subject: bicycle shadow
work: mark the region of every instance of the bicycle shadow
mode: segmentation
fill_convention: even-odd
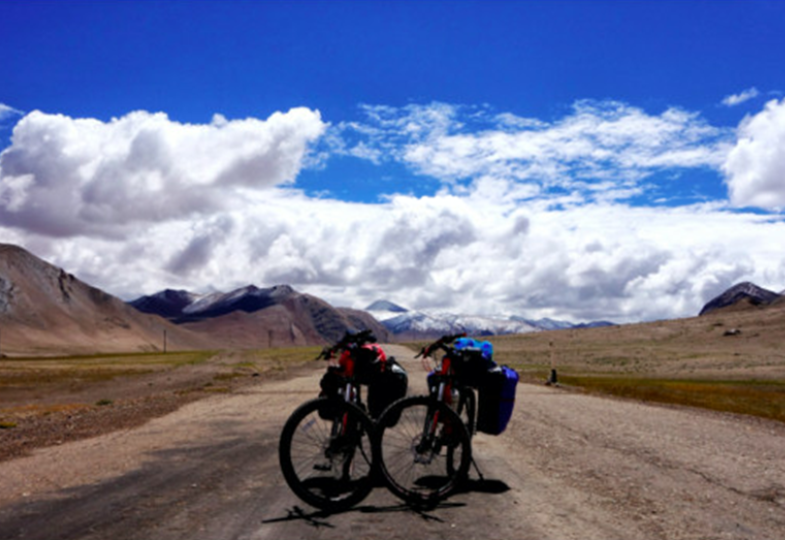
[[[360,505],[348,509],[337,511],[315,510],[309,513],[296,505],[292,508],[287,510],[286,516],[262,520],[262,524],[269,524],[293,521],[302,521],[315,528],[336,528],[327,519],[333,516],[352,513],[367,514],[375,514],[397,512],[414,514],[427,521],[433,521],[444,523],[444,519],[432,514],[436,510],[449,508],[464,507],[465,503],[456,503],[445,501],[434,507],[426,510],[404,504],[386,506]]]
[[[292,508],[287,510],[287,515],[279,517],[262,520],[262,524],[269,524],[293,521],[302,521],[315,528],[336,528],[327,520],[333,516],[350,513],[369,514],[376,514],[396,512],[413,514],[427,521],[433,521],[441,523],[446,522],[434,513],[440,510],[465,507],[467,503],[445,500],[435,506],[424,509],[402,503],[388,506],[360,505],[347,509],[338,511],[316,510],[308,512],[296,505]],[[489,494],[501,494],[510,490],[509,486],[501,480],[482,478],[476,479],[468,478],[456,494],[480,493]]]
[[[504,481],[493,479],[484,478],[474,479],[470,478],[464,482],[462,486],[456,491],[459,493],[473,493],[471,492],[490,494],[503,494],[511,489]]]

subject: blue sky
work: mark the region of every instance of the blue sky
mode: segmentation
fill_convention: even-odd
[[[269,2],[39,1],[0,2],[0,153],[0,239],[22,245],[101,288],[127,299],[168,287],[201,291],[284,282],[338,304],[362,307],[380,296],[409,307],[582,320],[601,318],[624,322],[695,315],[706,301],[737,281],[748,280],[780,292],[785,286],[785,254],[780,246],[785,190],[785,79],[781,65],[785,3],[752,1],[526,1]]]

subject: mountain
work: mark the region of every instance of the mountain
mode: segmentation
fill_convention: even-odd
[[[172,320],[177,323],[193,322],[222,316],[239,310],[248,313],[252,313],[277,304],[286,299],[297,294],[289,285],[283,285],[265,289],[261,289],[253,285],[249,285],[227,293],[219,292],[202,295],[182,290],[174,290],[168,289],[150,296],[144,296],[128,303],[139,310],[148,313],[154,313]]]
[[[385,327],[365,312],[346,308],[337,308],[316,297],[298,292],[288,285],[279,285],[269,288],[258,288],[252,284],[226,293],[218,292],[203,295],[181,290],[166,290],[136,299],[128,304],[143,312],[159,315],[183,327],[207,337],[219,347],[258,348],[297,345],[315,345],[335,342],[348,330],[371,329],[380,341],[389,340],[389,334]]]
[[[20,247],[7,244],[0,244],[0,326],[2,330],[1,352],[8,354],[71,354],[143,350],[153,351],[163,348],[165,331],[167,346],[173,349],[192,349],[205,347],[206,343],[201,337],[158,317],[141,313],[119,299],[81,281],[64,270],[44,261]]]
[[[385,313],[398,314],[407,312],[408,310],[398,305],[386,300],[377,300],[365,308],[366,311],[380,313]]]
[[[485,336],[505,334],[517,334],[538,331],[538,329],[524,322],[505,319],[447,313],[430,313],[414,311],[410,311],[394,317],[383,320],[382,324],[400,338],[413,339],[436,337],[447,334],[465,333],[474,336]]]
[[[758,307],[767,306],[771,304],[782,300],[783,296],[770,290],[764,289],[750,282],[743,282],[733,286],[707,303],[700,312],[699,316],[720,310],[724,311],[749,309],[753,307]]]
[[[504,317],[490,317],[470,315],[463,315],[446,312],[412,311],[385,300],[377,300],[365,308],[399,339],[422,339],[463,332],[469,335],[480,336],[527,333],[539,331],[613,326],[614,323],[603,321],[575,324],[568,322],[545,318],[534,320],[518,316]]]
[[[572,328],[576,329],[591,328],[596,328],[616,326],[617,324],[613,322],[609,321],[604,321],[593,321],[586,323],[580,323],[572,325]]]
[[[511,319],[517,321],[524,322],[532,326],[541,330],[559,330],[572,328],[576,326],[569,322],[556,320],[548,318],[542,318],[537,320],[529,319],[517,316],[512,316]]]
[[[439,337],[446,334],[452,334],[465,332],[469,335],[480,336],[531,332],[539,330],[526,321],[509,318],[498,318],[456,314],[447,312],[412,311],[385,300],[376,300],[365,309],[384,325],[398,340],[413,339],[427,339]]]
[[[147,313],[156,314],[168,319],[176,318],[182,315],[184,308],[196,301],[200,296],[184,290],[176,290],[168,289],[149,296],[144,296],[128,304],[140,311]]]

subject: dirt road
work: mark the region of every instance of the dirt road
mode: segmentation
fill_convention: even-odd
[[[313,397],[321,373],[316,366],[312,375],[247,387],[234,394],[210,396],[137,428],[39,450],[32,455],[0,463],[0,539],[242,539],[313,538],[330,539],[493,538],[504,539],[782,539],[785,532],[785,425],[699,411],[659,407],[587,396],[542,386],[521,385],[515,414],[507,432],[499,437],[480,435],[474,439],[474,452],[486,482],[474,481],[462,492],[431,512],[417,513],[403,506],[383,488],[377,488],[361,505],[347,512],[326,516],[300,502],[287,487],[278,469],[277,444],[281,426],[297,404]],[[407,365],[415,393],[425,376],[417,364]],[[390,347],[399,360],[411,357],[411,353]]]

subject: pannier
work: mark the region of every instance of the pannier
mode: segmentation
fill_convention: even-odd
[[[479,387],[477,427],[478,431],[493,435],[499,435],[505,430],[513,412],[517,384],[520,378],[516,371],[506,366],[500,366],[485,373],[483,384]]]
[[[404,368],[398,364],[393,357],[390,357],[385,364],[384,368],[376,373],[371,380],[368,389],[367,401],[369,412],[372,418],[377,419],[385,409],[396,400],[405,397],[408,386],[408,375]]]
[[[496,367],[496,363],[492,360],[493,352],[493,348],[491,343],[487,341],[480,341],[469,338],[460,338],[455,341],[452,362],[453,369],[463,384],[474,388],[478,388],[482,385],[487,373]]]
[[[387,362],[387,358],[385,352],[379,345],[373,344],[365,344],[350,352],[344,354],[350,354],[354,359],[354,375],[358,383],[363,384],[370,385],[379,372],[384,370],[384,367]]]
[[[371,418],[376,418],[393,402],[405,396],[408,388],[408,376],[406,370],[393,358],[380,355],[371,358],[371,349],[360,349],[359,353],[364,356],[355,362],[355,375],[359,384],[368,384],[367,399],[367,404]],[[320,381],[320,396],[324,397],[339,396],[340,391],[346,383],[342,368],[335,366],[330,366]],[[320,416],[325,419],[329,419],[331,412],[327,406],[320,411]]]
[[[326,397],[338,399],[339,393],[345,383],[345,379],[340,373],[340,368],[334,366],[330,366],[320,380],[320,392],[319,397]],[[335,414],[335,407],[331,406],[331,401],[320,408],[318,413],[321,418],[326,420],[332,418]]]

